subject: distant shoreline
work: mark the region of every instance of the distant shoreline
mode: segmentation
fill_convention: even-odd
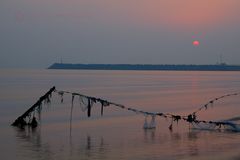
[[[75,64],[59,63],[55,63],[48,67],[48,69],[60,69],[79,70],[133,70],[152,71],[158,71],[156,70],[163,71],[240,71],[240,65],[228,65],[224,64],[208,65],[175,65],[165,64],[167,65],[161,64],[160,65],[154,64]]]

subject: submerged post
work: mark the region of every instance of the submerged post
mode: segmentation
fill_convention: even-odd
[[[15,120],[11,125],[14,126],[22,128],[27,125],[26,120],[25,122],[25,118],[31,114],[37,107],[41,106],[42,102],[45,100],[49,100],[49,98],[52,93],[53,92],[54,92],[56,88],[55,87],[54,85],[45,95],[41,96],[37,102],[33,105],[24,113]],[[35,117],[34,116],[32,123],[30,125],[33,127],[37,127],[37,125]]]

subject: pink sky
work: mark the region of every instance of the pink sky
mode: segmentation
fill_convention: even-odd
[[[215,64],[220,54],[222,54],[227,63],[239,64],[240,18],[240,0],[122,0],[18,0],[2,0],[0,7],[0,19],[1,23],[0,30],[1,37],[0,41],[2,50],[0,57],[0,66],[9,66],[17,64],[21,65],[32,66],[36,65],[44,67],[63,58],[65,61],[73,63],[138,63],[197,64]],[[193,47],[192,43],[195,39],[200,41],[199,47]],[[18,57],[14,62],[11,57]],[[26,63],[25,59],[32,59]]]
[[[109,0],[104,2],[101,6],[105,6],[105,8],[109,13],[113,13],[112,16],[117,16],[126,18],[132,23],[138,23],[139,25],[157,27],[163,26],[168,28],[168,27],[180,29],[191,29],[195,30],[200,29],[205,29],[209,27],[212,27],[226,23],[234,23],[234,21],[238,20],[238,12],[240,1],[236,0],[147,0],[149,1],[142,0],[118,1],[116,4],[116,1]]]
[[[120,0],[67,0],[49,0],[37,1],[23,0],[28,6],[21,7],[21,4],[16,12],[22,14],[19,10],[25,13],[25,16],[31,16],[31,14],[36,16],[50,16],[59,15],[77,18],[81,21],[81,19],[96,20],[94,21],[101,20],[108,22],[108,23],[117,21],[139,25],[148,26],[165,26],[167,27],[193,29],[210,27],[216,25],[220,25],[226,23],[234,23],[234,21],[238,20],[240,1],[238,0]]]

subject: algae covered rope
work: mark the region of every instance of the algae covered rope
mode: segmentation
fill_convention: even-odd
[[[37,107],[41,106],[42,102],[46,100],[48,102],[50,101],[50,97],[53,91],[54,92],[56,89],[54,85],[45,95],[41,96],[37,102],[33,105],[24,113],[15,120],[12,124],[12,126],[20,127],[21,128],[27,125],[27,122],[26,124],[25,118],[30,115],[33,111],[36,111],[34,110],[38,108]],[[36,127],[37,125],[35,121],[34,122],[33,126],[31,123],[30,125],[32,125],[32,127]]]
[[[178,121],[183,120],[189,123],[190,124],[197,123],[195,124],[201,123],[214,124],[219,127],[224,126],[233,126],[234,124],[228,122],[214,121],[210,121],[198,120],[196,114],[205,107],[207,110],[206,106],[213,103],[218,100],[226,97],[240,95],[240,93],[227,94],[220,97],[218,97],[210,101],[191,114],[184,116],[167,113],[155,112],[149,112],[140,110],[133,108],[128,107],[124,105],[116,103],[99,98],[94,97],[85,95],[83,94],[66,91],[58,90],[57,91],[55,87],[52,87],[44,96],[40,97],[38,101],[31,107],[22,115],[15,120],[16,121],[12,123],[12,126],[16,126],[22,128],[27,125],[28,125],[34,128],[38,126],[35,116],[32,117],[32,112],[33,114],[36,110],[40,112],[42,103],[44,101],[49,104],[52,92],[54,92],[58,93],[61,97],[61,102],[63,102],[63,94],[67,93],[72,95],[72,99],[71,116],[70,123],[71,125],[72,117],[72,112],[73,106],[74,96],[78,96],[82,102],[85,106],[84,110],[87,109],[87,116],[90,117],[91,115],[91,109],[93,105],[93,103],[100,103],[101,105],[101,115],[103,115],[103,108],[111,105],[112,106],[119,107],[119,108],[134,112],[137,114],[142,114],[145,116],[150,116],[154,117],[153,122],[155,122],[155,116],[158,116],[166,118],[170,118],[172,119],[172,123],[169,127],[170,130],[172,130],[172,125],[175,120],[178,124]],[[82,99],[82,98],[86,98],[87,100],[86,105]],[[29,117],[29,122],[27,123],[26,121],[26,117]]]
[[[229,97],[233,96],[237,96],[240,95],[240,92],[236,92],[236,93],[227,94],[217,97],[214,98],[210,100],[205,104],[203,105],[191,114],[191,115],[195,115],[199,112],[204,109],[207,110],[210,104],[212,108],[213,106],[213,105],[216,101]]]
[[[133,108],[128,107],[124,105],[116,103],[106,100],[99,98],[86,95],[79,93],[72,92],[68,91],[59,90],[55,90],[55,92],[59,94],[61,97],[62,99],[62,95],[65,93],[79,96],[80,98],[85,98],[89,101],[85,104],[87,111],[88,109],[87,116],[90,117],[91,115],[91,108],[93,104],[91,103],[95,103],[99,102],[101,105],[101,116],[103,113],[103,107],[109,106],[111,105],[123,109],[134,112],[137,114],[142,114],[145,116],[155,116],[153,117],[158,116],[166,118],[171,118],[172,120],[171,124],[169,127],[170,130],[172,130],[173,126],[173,122],[177,121],[176,122],[178,123],[181,120],[188,122],[190,124],[197,124],[202,123],[209,124],[213,124],[220,127],[223,126],[233,126],[234,124],[228,122],[214,121],[210,121],[198,120],[196,114],[205,107],[210,104],[212,104],[216,101],[222,99],[226,97],[240,95],[240,92],[237,93],[227,94],[220,97],[215,98],[211,100],[203,106],[202,106],[196,111],[186,116],[177,115],[169,113],[153,112],[149,112],[140,110]],[[80,105],[82,101],[83,105],[84,103],[82,100],[80,101]],[[145,125],[146,126],[148,126],[147,121]],[[151,127],[144,127],[147,128],[153,128]]]

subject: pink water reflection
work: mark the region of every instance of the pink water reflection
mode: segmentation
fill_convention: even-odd
[[[71,96],[64,96],[64,103],[60,104],[60,98],[54,95],[51,106],[45,108],[42,113],[42,118],[41,127],[34,132],[10,130],[11,128],[2,127],[3,132],[1,134],[4,140],[4,153],[12,150],[13,154],[4,154],[3,157],[8,158],[29,159],[41,157],[45,159],[147,159],[208,159],[215,158],[230,159],[238,156],[239,140],[239,133],[231,133],[190,130],[188,124],[184,122],[174,123],[172,133],[168,130],[171,120],[161,118],[157,118],[157,129],[145,131],[142,129],[144,121],[144,116],[121,110],[113,107],[109,107],[104,110],[104,116],[101,118],[99,105],[93,108],[93,113],[91,118],[87,118],[86,113],[81,112],[77,98],[74,104],[72,131],[71,137],[69,131],[69,127],[71,100]],[[55,85],[60,89],[76,91],[110,100],[143,110],[155,112],[167,112],[184,115],[192,112],[209,100],[227,93],[231,93],[238,90],[240,74],[236,72],[147,72],[121,71],[55,71],[51,70],[43,71],[23,71],[10,71],[2,73],[4,76],[1,81],[1,89],[6,91],[7,94],[1,93],[1,106],[2,111],[1,122],[4,126],[8,126],[7,121],[12,119],[19,115],[29,105],[50,86]],[[239,115],[239,97],[229,97],[214,104],[214,107],[200,113],[198,118],[210,120],[219,120]]]

